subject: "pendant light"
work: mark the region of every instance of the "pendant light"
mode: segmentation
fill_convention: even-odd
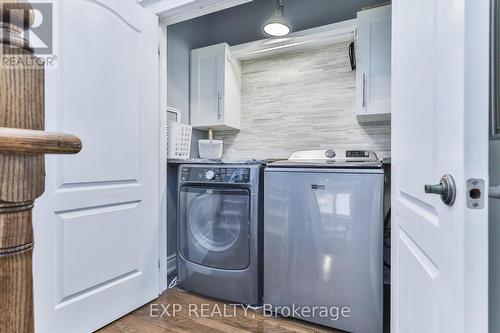
[[[275,10],[274,14],[269,21],[265,24],[263,28],[265,33],[271,36],[278,37],[287,36],[290,32],[290,27],[288,23],[284,17],[284,5],[283,0],[276,0],[275,6]]]

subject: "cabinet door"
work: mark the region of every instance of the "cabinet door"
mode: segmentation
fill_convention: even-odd
[[[391,100],[391,5],[377,8],[360,12],[358,14],[357,62],[357,115],[359,121],[375,121],[390,120]]]
[[[223,97],[224,85],[224,73],[226,44],[219,44],[191,51],[191,103],[190,107],[191,125],[195,127],[209,127],[218,125],[222,122],[224,109]]]

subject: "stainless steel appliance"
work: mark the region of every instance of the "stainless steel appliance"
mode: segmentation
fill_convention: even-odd
[[[264,248],[264,303],[269,305],[274,312],[295,317],[331,327],[357,333],[381,333],[383,329],[383,193],[384,176],[381,164],[373,151],[329,151],[308,151],[294,153],[290,159],[269,164],[265,171]],[[293,312],[292,308],[307,309]],[[321,312],[323,308],[328,309],[329,313]]]
[[[238,303],[257,304],[262,300],[262,204],[261,190],[262,166],[258,164],[200,164],[179,166],[178,215],[178,281],[181,288],[212,297]]]

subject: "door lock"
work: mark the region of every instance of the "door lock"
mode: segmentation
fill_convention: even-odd
[[[467,207],[471,209],[483,209],[485,202],[485,183],[483,179],[469,179],[467,182]]]
[[[425,185],[425,193],[432,194],[437,194],[441,196],[441,200],[448,206],[453,206],[456,198],[456,186],[454,180],[452,176],[447,174],[442,177],[440,183],[436,185]]]

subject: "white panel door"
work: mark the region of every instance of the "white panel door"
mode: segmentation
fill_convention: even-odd
[[[47,69],[46,86],[46,130],[73,133],[82,139],[83,151],[73,158],[59,157],[47,157],[46,192],[38,202],[34,214],[36,250],[34,256],[35,316],[37,333],[92,332],[155,298],[159,292],[158,258],[159,254],[159,129],[158,18],[133,1],[113,0],[65,0],[56,2],[58,16],[59,69]]]
[[[392,77],[393,201],[391,333],[435,333],[488,332],[488,202],[484,197],[486,192],[480,193],[486,205],[478,209],[468,208],[466,184],[469,179],[481,179],[488,183],[489,32],[489,0],[393,0]],[[439,195],[425,193],[424,184],[437,184],[445,173],[452,175],[456,183],[456,199],[452,207],[443,203]]]

